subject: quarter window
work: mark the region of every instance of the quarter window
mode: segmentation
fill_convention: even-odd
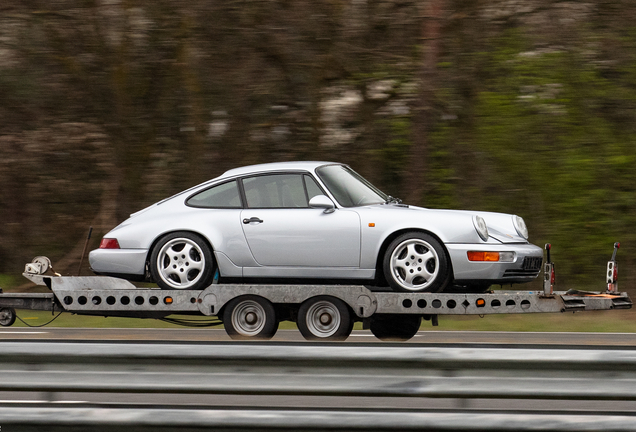
[[[324,193],[319,187],[313,178],[308,175],[304,176],[307,193],[308,200],[310,200],[314,197],[318,195],[324,195]]]
[[[193,207],[210,208],[242,208],[241,201],[237,183],[236,181],[233,181],[212,187],[190,197],[186,202],[186,204]]]

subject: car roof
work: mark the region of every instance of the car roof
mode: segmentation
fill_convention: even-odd
[[[321,166],[331,164],[336,164],[335,162],[315,161],[294,161],[292,162],[278,162],[253,165],[231,169],[222,174],[218,179],[229,177],[233,177],[253,173],[291,170],[308,171],[312,171]]]

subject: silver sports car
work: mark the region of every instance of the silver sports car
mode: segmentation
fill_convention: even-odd
[[[445,289],[481,291],[492,285],[532,281],[540,272],[543,250],[527,241],[528,232],[522,217],[506,214],[470,211],[436,210],[406,205],[379,190],[346,165],[326,162],[288,162],[258,165],[233,169],[216,178],[161,201],[132,215],[103,238],[99,248],[90,253],[90,265],[95,273],[135,280],[152,280],[165,289],[203,289],[216,280],[258,282],[284,279],[296,282],[314,280],[334,281],[353,280],[369,285],[389,286],[394,290],[412,292],[437,292]]]

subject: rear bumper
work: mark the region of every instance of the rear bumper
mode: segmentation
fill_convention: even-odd
[[[488,245],[464,244],[446,244],[452,263],[454,274],[454,279],[456,283],[487,282],[493,284],[503,284],[533,281],[540,274],[543,251],[540,247],[530,244],[510,244]],[[508,252],[515,252],[515,258],[513,262],[486,262],[468,261],[467,251]]]
[[[89,257],[90,268],[96,273],[114,275],[144,275],[146,259],[148,253],[148,249],[97,249],[90,252]]]

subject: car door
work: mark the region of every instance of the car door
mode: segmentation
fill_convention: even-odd
[[[350,210],[338,209],[328,214],[322,209],[309,208],[308,203],[313,196],[323,193],[310,175],[299,173],[279,173],[254,176],[241,179],[246,200],[246,207],[241,213],[241,221],[246,240],[255,259],[261,266],[327,267],[359,267],[360,259],[360,220],[358,214]]]

